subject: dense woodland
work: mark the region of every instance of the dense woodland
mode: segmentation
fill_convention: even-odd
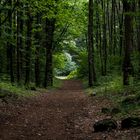
[[[140,0],[0,0],[0,139],[9,140],[13,139],[38,140],[42,139],[47,140],[91,140],[95,139],[106,140],[140,140]],[[65,77],[65,80],[60,79]]]
[[[89,2],[86,0],[71,0],[67,1],[57,0],[47,0],[49,1],[41,0],[40,1],[34,0],[1,0],[0,3],[0,82],[10,82],[17,85],[24,85],[27,87],[34,83],[36,87],[44,87],[53,86],[53,80],[55,76],[68,76],[70,78],[81,78],[88,82],[89,87],[100,85],[100,82],[104,81],[108,82],[113,79],[120,79],[116,82],[121,82],[122,85],[134,85],[139,83],[140,73],[140,0],[89,0]]]

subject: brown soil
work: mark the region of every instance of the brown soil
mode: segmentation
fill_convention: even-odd
[[[105,118],[111,118],[111,116],[104,115],[100,113],[102,107],[106,107],[111,105],[110,101],[101,97],[89,97],[85,95],[83,90],[81,82],[77,80],[64,80],[62,88],[56,90],[52,90],[44,94],[41,94],[31,99],[19,101],[15,103],[3,104],[5,103],[0,103],[0,140],[106,140],[140,140],[140,129],[125,130],[121,131],[119,128],[115,131],[102,133],[93,133],[93,124],[98,120]]]

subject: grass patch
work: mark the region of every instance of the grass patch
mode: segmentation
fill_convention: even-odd
[[[78,75],[77,77],[78,73],[77,69],[76,69],[71,72],[70,73],[67,77],[67,79],[77,79]]]
[[[113,106],[117,106],[121,111],[120,113],[114,115],[119,117],[126,116],[140,116],[140,82],[136,81],[136,83],[135,83],[133,78],[130,79],[130,85],[128,86],[123,86],[122,79],[122,77],[118,76],[107,76],[105,77],[101,77],[97,83],[97,86],[95,86],[92,88],[88,88],[87,87],[86,92],[89,96],[93,94],[94,93],[96,93],[96,96],[101,97],[99,96],[107,98],[111,100],[113,104]]]
[[[61,87],[63,82],[63,80],[58,78],[54,78],[53,81],[53,87],[50,87],[50,89],[56,89]]]
[[[20,97],[26,97],[35,96],[37,91],[27,90],[25,86],[17,86],[16,84],[12,84],[7,82],[0,82],[0,90],[5,90],[10,92],[11,93],[18,95]]]
[[[38,95],[38,93],[44,93],[48,90],[47,89],[54,89],[58,88],[62,86],[62,80],[55,78],[54,79],[54,85],[53,87],[49,87],[46,89],[44,88],[39,88],[35,87],[34,83],[32,83],[27,87],[23,85],[20,85],[20,86],[16,84],[12,84],[9,82],[2,82],[1,80],[0,85],[0,95],[4,94],[3,91],[7,91],[6,92],[5,94],[9,92],[10,93],[17,95],[19,97],[30,97]]]
[[[104,95],[108,95],[109,97],[109,94],[120,93],[123,91],[122,80],[122,78],[118,76],[114,77],[110,76],[106,76],[104,77],[100,77],[100,78],[96,84],[97,85],[92,88],[87,88],[86,90],[88,94],[93,94],[91,93],[95,92],[99,95],[103,96]],[[87,84],[86,82],[85,84]]]

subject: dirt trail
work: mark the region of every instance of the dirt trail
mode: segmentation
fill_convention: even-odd
[[[140,140],[140,129],[120,130],[120,127],[116,130],[110,132],[106,132],[94,133],[93,125],[96,121],[107,118],[112,118],[112,116],[101,113],[101,107],[107,107],[112,106],[111,101],[104,97],[96,96],[91,98],[86,96],[84,93],[81,82],[76,80],[64,80],[62,87],[56,90],[52,90],[46,93],[38,95],[35,97],[30,99],[24,100],[14,103],[4,104],[0,103],[0,140]]]
[[[29,101],[12,109],[14,111],[16,111],[15,116],[11,117],[11,115],[6,115],[10,117],[4,121],[6,122],[4,123],[1,122],[0,127],[0,139],[3,140],[57,140],[71,140],[76,139],[81,132],[77,132],[76,127],[77,127],[75,121],[82,115],[87,115],[86,109],[87,103],[87,99],[86,95],[84,95],[82,87],[80,81],[72,80],[65,80],[63,84],[62,88],[61,88],[57,90],[53,90],[45,94],[41,95],[36,98]]]

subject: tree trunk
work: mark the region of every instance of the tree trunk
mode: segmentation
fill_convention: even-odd
[[[129,77],[131,66],[130,54],[131,44],[131,40],[132,24],[132,17],[127,13],[131,12],[131,5],[127,0],[123,0],[123,6],[125,14],[124,24],[125,30],[125,31],[124,38],[125,36],[124,49],[125,47],[124,51],[125,55],[124,53],[123,69],[123,84],[125,85],[129,85]]]
[[[40,86],[40,42],[41,38],[40,35],[40,31],[38,31],[39,29],[39,25],[41,22],[40,14],[37,13],[36,20],[37,32],[36,30],[35,37],[36,42],[35,57],[35,83],[37,87]]]
[[[17,83],[20,83],[21,82],[22,68],[22,44],[23,46],[22,42],[23,43],[22,39],[23,29],[23,20],[22,19],[23,13],[21,7],[22,9],[22,2],[21,4],[20,0],[17,0],[18,4],[19,3],[18,7],[19,5],[18,9],[19,8],[17,12]]]
[[[44,86],[45,88],[49,86],[52,86],[53,84],[53,68],[52,64],[53,50],[53,41],[54,35],[55,23],[55,19],[50,19],[46,18],[46,47],[45,45],[46,49],[46,64],[45,73]]]
[[[113,49],[113,47],[114,43],[113,45],[114,41],[113,39],[114,39],[113,35],[114,37],[114,31],[113,33],[114,29],[113,31],[114,19],[114,0],[110,1],[112,2],[112,6],[111,9],[112,7],[111,12],[111,18],[109,19],[111,19],[110,23],[111,21],[110,26],[110,51],[109,49],[110,55],[112,55]]]
[[[116,0],[114,0],[113,5],[113,54],[115,57],[116,51],[117,42],[116,39],[116,10],[115,6],[116,4]]]
[[[88,63],[89,71],[89,76],[88,80],[89,78],[89,83],[88,83],[91,88],[96,80],[95,70],[94,63],[94,55],[93,40],[93,0],[89,0],[89,8],[88,23],[88,61],[89,65]]]
[[[0,61],[1,59],[0,68],[0,81],[1,79],[3,68],[3,64],[2,53],[0,53]],[[1,17],[2,11],[0,9],[0,23],[1,25]],[[1,38],[2,29],[0,25],[0,38]],[[1,0],[0,0],[0,4],[1,4]]]
[[[137,34],[138,38],[137,41],[138,45],[139,57],[139,68],[138,77],[140,80],[140,16],[139,14],[138,21],[138,36]],[[138,2],[138,10],[140,14],[140,0]]]
[[[106,1],[102,0],[102,8],[104,12],[103,17],[103,41],[102,45],[103,55],[102,53],[103,57],[103,76],[106,76],[107,72],[107,40],[106,27],[106,11],[105,2]]]
[[[120,52],[119,50],[120,56],[122,56],[122,52],[123,44],[123,16],[124,18],[123,14],[124,13],[120,14],[119,19],[119,23],[120,37],[119,43],[120,47]],[[121,10],[121,6],[119,6],[119,10]],[[120,2],[119,5],[121,5]]]
[[[30,67],[31,63],[31,52],[32,38],[32,18],[30,9],[28,6],[27,15],[27,19],[28,17],[27,22],[27,30],[26,45],[26,72],[25,81],[25,85],[28,86],[30,81],[30,74],[31,68],[30,70],[31,65]]]
[[[12,45],[10,39],[11,41],[12,31],[12,14],[11,16],[12,10],[11,11],[12,7],[12,0],[9,0],[8,3],[10,9],[8,11],[8,26],[9,26],[7,30],[7,31],[9,35],[7,45],[7,57],[8,63],[7,68],[9,72],[10,76],[10,80],[12,84],[15,80],[14,77],[14,66],[13,68],[14,61],[13,63],[14,59],[13,61],[13,55],[14,51],[13,53],[14,48],[13,47],[15,46]]]

